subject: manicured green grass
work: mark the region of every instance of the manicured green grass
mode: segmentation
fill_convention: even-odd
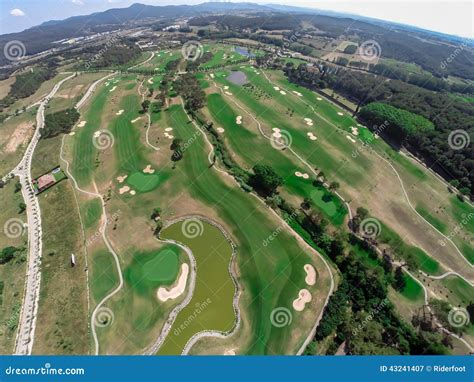
[[[218,228],[204,221],[192,222],[198,226],[201,234],[195,237],[187,236],[186,221],[176,223],[162,231],[160,236],[165,239],[171,239],[184,244],[191,250],[196,261],[197,273],[196,284],[192,299],[189,303],[178,315],[167,338],[157,354],[180,354],[188,340],[195,334],[203,330],[218,330],[224,332],[231,330],[236,319],[232,304],[235,288],[228,271],[232,253],[232,247],[223,234]],[[203,307],[197,310],[199,306]],[[192,315],[193,319],[189,320]]]
[[[430,275],[435,275],[439,273],[439,264],[436,260],[429,256],[422,250],[417,247],[411,246],[405,243],[398,234],[386,226],[385,224],[381,223],[382,228],[377,240],[388,245],[394,250],[396,255],[397,255],[406,261],[413,263],[415,268],[425,272]]]
[[[441,232],[445,234],[447,233],[448,229],[447,225],[443,222],[434,216],[425,208],[421,206],[416,206],[416,211],[425,219],[437,229]]]
[[[422,288],[412,277],[405,273],[404,275],[405,285],[404,289],[401,292],[402,295],[408,299],[414,301],[419,300],[423,298],[423,290]]]
[[[450,297],[452,303],[466,305],[474,301],[474,288],[461,278],[456,276],[450,276],[442,280],[442,284],[451,292]]]
[[[133,172],[127,179],[127,183],[135,189],[140,192],[148,192],[154,189],[159,185],[161,180],[159,176],[155,174],[145,174],[142,172]]]
[[[90,255],[91,266],[90,279],[89,283],[94,300],[97,302],[106,296],[112,289],[118,285],[119,281],[116,265],[112,254],[105,250],[101,250],[95,252]]]
[[[157,287],[171,284],[176,279],[179,269],[179,249],[174,245],[167,245],[158,251],[138,252],[134,254],[132,262],[124,271],[125,280],[134,291],[141,295],[155,294]]]
[[[84,202],[82,209],[84,228],[89,228],[95,225],[99,220],[102,213],[102,208],[100,200],[97,198]]]

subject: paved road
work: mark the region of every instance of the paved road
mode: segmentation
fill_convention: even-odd
[[[37,314],[41,276],[40,266],[41,262],[42,244],[41,215],[38,200],[33,189],[31,175],[31,163],[34,151],[40,138],[40,130],[44,125],[44,110],[46,105],[55,94],[63,83],[73,77],[74,73],[66,78],[57,83],[48,95],[40,102],[36,117],[36,129],[32,139],[21,161],[11,173],[15,176],[18,176],[22,187],[22,194],[26,207],[28,231],[28,260],[23,302],[20,314],[18,330],[14,350],[14,354],[24,355],[31,354]]]

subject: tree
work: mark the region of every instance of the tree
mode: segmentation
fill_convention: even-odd
[[[329,189],[334,191],[338,189],[339,189],[340,185],[338,182],[334,181],[335,182],[331,182],[329,186]]]
[[[150,101],[148,100],[144,100],[141,104],[142,108],[142,112],[145,113],[148,111],[150,105]]]
[[[406,281],[403,270],[401,266],[398,266],[395,272],[394,284],[394,288],[399,291],[402,291],[406,286]]]
[[[20,191],[21,191],[22,187],[20,182],[16,182],[18,183],[15,183],[14,192],[17,193]]]
[[[310,209],[312,204],[312,200],[309,198],[305,197],[302,203],[301,204],[301,208],[305,210],[309,210]]]
[[[21,250],[20,249],[20,248],[9,246],[10,247],[6,247],[0,251],[0,264],[5,264],[12,260],[15,256],[15,253]]]
[[[26,204],[24,202],[20,202],[18,206],[19,208],[19,212],[18,212],[19,214],[23,213],[26,209]]]
[[[161,212],[161,208],[157,207],[155,209],[154,207],[152,214],[151,213],[151,218],[152,220],[156,220],[159,216],[160,217]]]
[[[276,192],[277,188],[283,184],[283,178],[278,175],[273,169],[273,168],[267,165],[254,165],[253,170],[254,174],[250,176],[249,182],[251,186],[255,188],[258,192],[265,196],[268,196]]]

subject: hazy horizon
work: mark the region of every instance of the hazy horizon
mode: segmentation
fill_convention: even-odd
[[[369,17],[380,20],[404,24],[429,30],[471,39],[474,37],[473,18],[473,3],[468,1],[438,1],[418,0],[413,2],[406,0],[397,1],[379,0],[338,0],[328,1],[294,0],[290,5]],[[2,0],[0,7],[0,34],[19,32],[23,30],[50,20],[61,20],[72,16],[85,15],[114,8],[124,8],[136,3],[161,6],[165,5],[198,4],[205,2],[201,0],[184,0],[180,1],[162,0],[158,1],[147,0],[44,0],[40,2],[36,0]],[[289,5],[277,0],[258,0],[254,1],[246,1],[259,4],[270,4]],[[230,2],[237,3],[245,1],[232,1]],[[407,12],[408,7],[412,12]],[[446,17],[449,13],[450,17]]]

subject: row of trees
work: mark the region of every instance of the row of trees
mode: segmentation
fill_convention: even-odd
[[[64,133],[69,133],[74,125],[78,120],[80,116],[79,112],[75,108],[71,108],[63,110],[45,115],[45,123],[44,127],[41,131],[41,138],[51,138]]]

